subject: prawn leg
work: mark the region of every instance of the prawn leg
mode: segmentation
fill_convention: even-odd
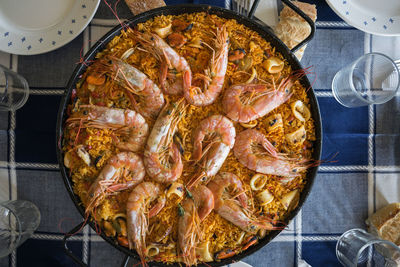
[[[281,81],[277,88],[275,82],[266,82],[262,84],[238,84],[232,86],[225,91],[222,102],[224,112],[231,120],[244,123],[258,119],[266,115],[290,99],[293,93],[291,89],[295,81],[305,75],[304,70],[299,72],[294,72],[288,77]]]
[[[85,212],[87,214],[94,214],[95,207],[98,207],[107,195],[131,188],[142,181],[145,175],[144,165],[142,159],[137,155],[131,152],[121,152],[111,158],[103,168],[97,178],[90,187],[88,191],[89,197]]]
[[[158,185],[151,182],[143,182],[135,187],[129,195],[126,207],[127,213],[127,223],[128,243],[130,249],[134,248],[139,255],[141,259],[142,264],[147,265],[145,264],[146,252],[146,234],[148,230],[148,225],[149,225],[147,213],[148,213],[148,207],[149,203],[156,199],[159,195],[160,191],[160,187]]]
[[[229,40],[227,31],[225,26],[221,26],[223,27],[218,27],[216,32],[215,49],[216,52],[211,59],[210,64],[209,71],[206,72],[205,75],[200,75],[202,80],[205,80],[202,87],[192,87],[194,86],[184,88],[184,95],[187,101],[191,104],[197,106],[204,106],[212,104],[217,98],[222,90],[224,82],[228,64]],[[214,48],[210,47],[209,48],[214,51]]]
[[[195,250],[202,238],[202,234],[199,228],[200,221],[203,221],[214,208],[214,198],[212,192],[205,186],[200,185],[190,192],[192,196],[183,201],[182,206],[184,212],[178,221],[178,244],[182,254],[182,258],[184,263],[189,266],[196,265],[197,261],[196,250]]]
[[[201,121],[194,134],[194,143],[193,158],[199,165],[203,169],[199,176],[194,176],[188,183],[188,187],[190,188],[196,185],[200,179],[214,176],[219,171],[233,146],[235,141],[236,131],[231,121],[227,118],[221,115],[213,115]],[[203,143],[209,143],[204,150],[203,148]]]
[[[178,146],[173,141],[173,137],[177,129],[177,125],[184,114],[186,105],[182,98],[179,102],[175,103],[167,104],[160,113],[155,123],[147,141],[147,144],[144,153],[144,161],[147,172],[151,178],[160,183],[168,183],[176,181],[182,173],[183,169],[183,165]]]
[[[66,122],[68,126],[72,126],[79,125],[80,128],[86,127],[90,127],[102,129],[111,129],[121,133],[126,141],[122,141],[115,137],[114,138],[114,142],[119,149],[135,152],[143,149],[145,143],[148,135],[148,125],[142,115],[132,110],[126,109],[127,110],[91,105],[82,105],[80,108],[82,109],[84,116],[73,114]]]
[[[252,212],[247,209],[247,197],[244,193],[240,179],[235,174],[224,172],[218,174],[214,179],[209,182],[208,187],[214,195],[215,206],[214,207],[215,211],[222,217],[245,231],[252,234],[256,234],[259,229],[265,229],[269,230],[278,229],[272,224],[272,220],[265,218],[256,218]]]
[[[136,31],[130,31],[130,36],[134,39],[140,42],[143,47],[157,57],[161,61],[160,76],[160,83],[163,90],[166,94],[175,95],[180,95],[191,87],[191,81],[192,73],[189,65],[185,58],[181,56],[160,37],[156,34],[150,33],[143,33]],[[176,72],[170,82],[168,79],[168,69],[172,69]],[[178,73],[182,78],[178,78]]]
[[[311,165],[308,160],[288,158],[285,154],[279,154],[276,149],[261,132],[253,129],[249,129],[239,133],[236,138],[236,141],[233,149],[235,157],[237,158],[239,162],[248,168],[257,172],[265,174],[278,175],[276,176],[291,177],[298,176]],[[260,144],[265,150],[264,152],[256,151],[252,148],[259,146]]]
[[[100,74],[109,76],[115,82],[140,99],[140,102],[133,99],[134,103],[132,103],[137,111],[146,118],[156,118],[165,102],[163,94],[156,84],[142,72],[133,66],[120,59],[110,56],[106,56],[102,59],[97,61],[91,66],[91,70]]]

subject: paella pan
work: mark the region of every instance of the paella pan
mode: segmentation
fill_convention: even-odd
[[[182,262],[188,265],[204,263],[226,264],[260,248],[280,232],[301,206],[312,184],[320,154],[321,133],[318,106],[305,74],[296,60],[280,42],[258,25],[235,14],[218,8],[186,6],[179,8],[167,7],[145,13],[110,32],[85,57],[85,63],[77,68],[71,80],[59,114],[59,160],[66,185],[80,212],[105,239],[126,253],[139,256],[141,260],[171,264]]]

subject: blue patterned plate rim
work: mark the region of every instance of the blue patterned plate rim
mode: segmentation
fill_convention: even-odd
[[[373,34],[387,36],[395,36],[400,35],[400,13],[396,14],[400,9],[400,0],[385,0],[385,2],[373,0],[326,0],[328,4],[338,16],[339,16],[350,25],[362,31]]]
[[[8,53],[20,55],[33,55],[45,53],[61,47],[74,39],[85,29],[92,19],[99,5],[101,0],[72,0],[69,8],[66,13],[60,14],[59,18],[55,17],[56,22],[53,24],[42,28],[34,29],[19,27],[19,25],[9,24],[6,19],[0,19],[0,50]],[[41,12],[40,14],[44,16],[49,12]],[[2,10],[3,14],[7,14],[7,10]],[[45,3],[47,0],[43,0],[40,2]],[[15,6],[11,8],[16,8]]]

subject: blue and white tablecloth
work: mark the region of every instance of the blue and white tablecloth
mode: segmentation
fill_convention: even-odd
[[[302,61],[303,66],[314,66],[317,77],[314,87],[320,105],[323,127],[323,158],[327,159],[338,151],[337,163],[326,163],[321,166],[310,196],[297,216],[285,231],[267,246],[242,261],[255,266],[297,266],[302,259],[313,266],[340,266],[335,255],[335,245],[339,236],[348,229],[358,227],[365,228],[364,222],[368,215],[387,203],[399,201],[400,143],[399,135],[400,123],[400,102],[397,98],[383,105],[349,109],[338,104],[333,97],[330,89],[333,76],[341,68],[363,54],[372,51],[382,51],[395,59],[400,58],[400,53],[393,48],[400,42],[395,38],[375,37],[350,27],[332,12],[324,1],[307,0],[316,4],[318,11],[317,30],[314,38],[309,44]],[[0,63],[18,72],[26,78],[31,88],[29,99],[25,106],[16,112],[0,112],[0,201],[11,199],[25,199],[34,202],[41,210],[42,220],[38,231],[13,254],[0,260],[0,266],[76,266],[64,253],[61,241],[65,232],[82,220],[69,197],[62,180],[56,160],[55,145],[55,128],[58,107],[66,84],[79,59],[81,47],[87,52],[89,46],[117,23],[107,6],[102,3],[89,27],[68,45],[49,53],[33,56],[18,56],[0,53]],[[70,245],[75,253],[91,266],[120,266],[124,255],[106,243],[86,226],[83,231],[71,238]],[[118,7],[118,12],[123,19],[131,16],[122,0]],[[222,6],[230,2],[224,0],[204,0],[196,2]],[[167,1],[168,4],[182,3],[182,0]]]

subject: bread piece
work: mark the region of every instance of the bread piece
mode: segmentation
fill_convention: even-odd
[[[291,2],[298,7],[300,9],[315,22],[317,17],[317,15],[316,6],[312,4],[300,2],[298,1]],[[293,10],[290,7],[286,6],[281,10],[280,17],[287,18],[293,18],[295,19],[304,21],[304,19],[300,16]]]
[[[152,9],[160,7],[165,6],[165,2],[162,0],[125,0],[126,3],[129,8],[134,15],[136,15]]]
[[[301,42],[309,35],[311,31],[310,27],[307,22],[289,7],[285,6],[282,10],[280,14],[280,20],[278,24],[275,29],[276,35],[291,49]],[[301,9],[301,10],[315,22],[317,14],[316,6],[306,3],[296,1],[292,3]],[[302,46],[295,54],[300,61],[305,51],[306,46]]]
[[[380,209],[373,214],[365,221],[368,226],[368,231],[377,236],[383,239],[388,240],[394,243],[399,246],[400,244],[400,203],[392,203]]]

